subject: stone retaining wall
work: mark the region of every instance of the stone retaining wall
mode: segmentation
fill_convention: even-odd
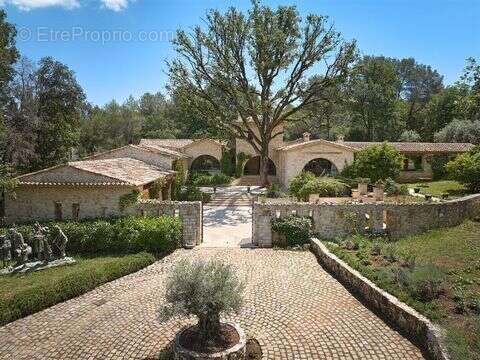
[[[293,213],[302,216],[310,216],[313,220],[314,231],[320,238],[329,239],[350,234],[355,230],[360,233],[370,232],[379,233],[385,233],[393,239],[397,239],[408,235],[417,234],[433,229],[458,225],[466,219],[480,216],[480,193],[459,199],[436,203],[423,203],[401,204],[387,203],[365,204],[319,204],[294,202],[286,203],[253,203],[252,228],[253,243],[261,247],[269,247],[273,245],[272,240],[271,221],[275,218],[284,217]]]
[[[440,329],[434,325],[426,318],[407,305],[401,302],[395,297],[379,288],[373,283],[333,254],[317,239],[311,239],[311,249],[318,259],[324,268],[335,276],[343,285],[363,299],[371,309],[378,313],[402,332],[427,350],[429,354],[433,359],[440,360],[446,360],[450,359],[447,352]]]
[[[197,245],[201,244],[203,236],[203,224],[202,203],[199,201],[189,202],[150,200],[143,200],[128,208],[124,211],[123,215],[152,216],[157,216],[166,215],[177,216],[181,218],[183,226],[183,246],[186,248],[192,248]]]

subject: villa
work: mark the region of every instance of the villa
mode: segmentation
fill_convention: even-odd
[[[212,139],[142,139],[138,145],[129,145],[90,156],[84,160],[71,162],[18,177],[18,185],[15,197],[6,195],[1,215],[6,223],[56,219],[77,219],[120,215],[122,211],[120,203],[122,197],[136,191],[145,199],[152,198],[168,201],[171,197],[171,185],[175,175],[174,162],[181,162],[184,168],[190,171],[200,171],[219,172],[222,154],[229,150],[226,143]],[[344,141],[340,136],[336,142],[322,139],[311,139],[310,134],[305,133],[302,138],[292,141],[284,141],[281,136],[275,137],[270,144],[269,176],[280,183],[283,187],[287,187],[292,178],[305,169],[319,175],[335,175],[354,160],[355,152],[376,143]],[[400,181],[428,180],[432,178],[432,170],[428,159],[434,155],[454,156],[470,150],[474,145],[467,143],[389,143],[406,156],[404,168],[399,177]],[[236,139],[234,152],[236,156],[242,152],[249,158],[242,167],[246,182],[254,183],[259,174],[260,163],[259,158],[250,144],[245,139]],[[157,192],[151,191],[153,185],[161,179],[162,189]],[[275,132],[284,130],[280,126]]]

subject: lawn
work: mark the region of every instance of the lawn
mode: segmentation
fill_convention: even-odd
[[[154,255],[146,253],[137,254],[90,257],[75,257],[77,263],[65,266],[27,273],[0,276],[0,326],[4,324],[36,312],[58,303],[80,295],[102,284],[139,270],[155,261]]]
[[[435,196],[440,196],[443,194],[447,194],[452,197],[457,197],[462,196],[469,193],[467,189],[463,185],[456,181],[450,180],[439,180],[441,181],[436,181],[415,183],[407,184],[408,188],[414,188],[416,187],[420,188],[420,193],[425,194],[429,194]]]
[[[336,243],[326,242],[329,249],[378,285],[410,305],[447,330],[447,342],[452,358],[456,360],[471,359],[480,359],[480,223],[467,221],[457,227],[434,230],[424,234],[405,238],[396,242],[389,242],[383,239],[371,239],[361,236],[355,236]]]

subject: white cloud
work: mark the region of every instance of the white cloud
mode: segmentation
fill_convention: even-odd
[[[28,11],[33,9],[54,6],[58,6],[63,7],[67,9],[72,9],[76,8],[80,6],[79,0],[5,0],[1,3],[8,3],[17,7],[22,10]]]
[[[107,8],[116,12],[121,11],[127,8],[129,4],[129,0],[101,0],[106,8]]]

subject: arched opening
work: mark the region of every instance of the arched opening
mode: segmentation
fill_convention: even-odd
[[[220,171],[220,162],[214,157],[210,155],[201,155],[196,158],[195,158],[191,164],[190,169],[192,171],[199,171],[216,172]]]
[[[246,175],[259,175],[260,173],[260,156],[255,156],[251,158],[245,163],[243,174]],[[276,174],[276,167],[272,160],[270,159],[269,158],[268,165],[268,175],[273,176],[277,175]]]
[[[317,176],[334,176],[338,174],[338,170],[336,166],[330,161],[326,159],[322,158],[315,158],[307,163],[304,168],[304,171],[308,171],[311,172]]]

